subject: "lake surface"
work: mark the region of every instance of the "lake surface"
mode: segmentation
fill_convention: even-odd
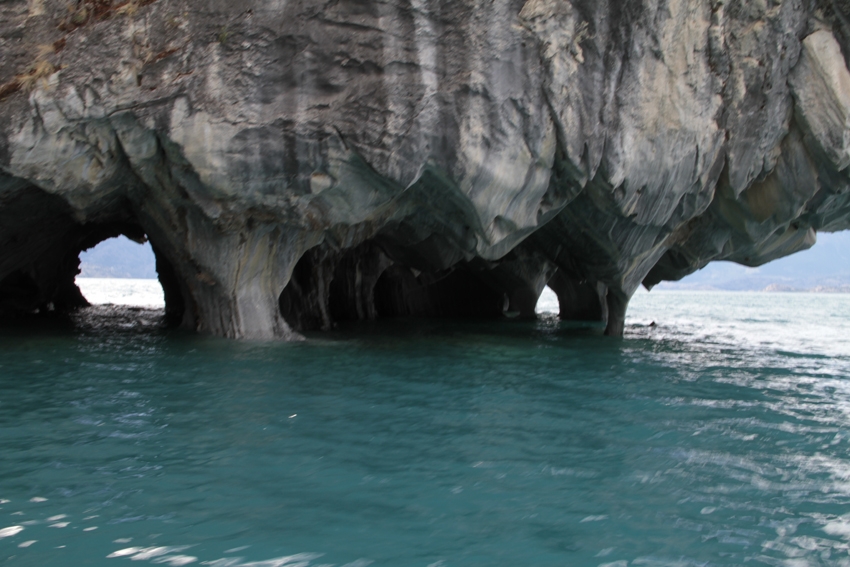
[[[154,279],[97,278],[83,278],[78,277],[75,281],[85,297],[93,304],[107,304],[141,306],[164,308],[165,303],[163,290],[158,280]]]
[[[535,322],[394,321],[354,325],[295,344],[238,343],[157,329],[157,311],[97,308],[79,315],[74,326],[0,330],[0,564],[27,566],[211,565],[219,567],[522,566],[850,565],[850,295],[675,292],[640,293],[632,303],[625,340],[618,340],[547,317]]]

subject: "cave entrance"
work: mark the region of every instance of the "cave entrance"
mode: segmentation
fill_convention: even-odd
[[[417,273],[405,267],[393,266],[386,270],[377,281],[374,294],[377,314],[382,318],[408,317],[467,318],[494,318],[503,316],[507,303],[506,294],[502,291],[488,286],[478,273],[466,266],[461,265],[441,272],[425,273]]]
[[[555,292],[547,285],[542,292],[536,304],[535,312],[539,315],[558,315],[560,311],[560,307],[558,298]]]
[[[608,305],[611,300],[610,294],[606,285],[600,282],[584,279],[579,279],[559,270],[552,275],[538,299],[535,310],[536,314],[557,314],[560,320],[580,322],[608,322],[609,310]]]
[[[149,242],[138,243],[123,235],[104,240],[92,248],[80,253],[80,272],[75,281],[86,300],[93,305],[108,304],[154,308],[165,308],[164,292],[156,271],[156,258]]]
[[[128,204],[118,201],[98,212],[90,222],[81,222],[64,198],[26,184],[16,187],[13,182],[11,190],[4,194],[5,219],[0,228],[3,255],[0,259],[0,321],[17,321],[34,316],[66,315],[90,304],[114,303],[119,305],[165,307],[165,323],[172,326],[194,327],[194,310],[186,284],[173,267],[171,259],[177,253],[162,236],[163,248],[158,248],[156,237],[150,245],[146,232]],[[147,293],[139,294],[133,290],[117,291],[115,287],[125,286],[135,279]],[[84,271],[80,275],[81,258]]]
[[[339,251],[322,245],[307,251],[295,265],[288,284],[279,297],[280,314],[291,327],[298,331],[330,330],[337,322],[409,317],[420,318],[483,318],[503,316],[507,303],[506,292],[490,285],[474,266],[460,264],[448,269],[425,273],[397,263],[374,242],[367,242],[355,248]]]

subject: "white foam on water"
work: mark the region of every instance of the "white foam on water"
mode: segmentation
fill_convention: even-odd
[[[147,560],[154,564],[168,564],[174,567],[178,567],[200,561],[197,557],[185,555],[172,555],[177,551],[186,549],[191,546],[183,546],[167,547],[166,546],[146,548],[132,547],[119,550],[106,557],[111,558],[125,557],[134,561]],[[210,567],[311,567],[311,562],[324,555],[320,553],[300,553],[294,555],[279,557],[272,559],[243,563],[243,557],[234,557],[203,561],[203,565]],[[359,559],[341,566],[342,567],[366,567],[374,562],[366,559]],[[251,546],[244,546],[236,549],[244,549]],[[319,564],[312,567],[324,567]]]
[[[262,561],[239,564],[239,567],[307,567],[310,562],[322,556],[324,554],[310,553],[301,553],[297,554]]]
[[[173,567],[178,567],[199,561],[197,557],[182,555],[168,555],[154,560],[151,563],[160,564],[168,563]]]
[[[132,560],[145,560],[168,554],[172,549],[168,547],[151,547],[142,549],[137,553],[133,555]]]
[[[844,539],[850,539],[850,518],[842,518],[829,522],[821,529],[829,535],[838,536]]]
[[[0,538],[4,538],[13,536],[19,533],[24,530],[24,526],[17,525],[16,526],[12,526],[0,529]]]
[[[107,554],[107,558],[112,558],[128,556],[133,555],[141,551],[144,548],[135,547],[123,548],[125,549],[118,550],[108,555]]]
[[[210,567],[236,567],[241,565],[242,557],[237,557],[233,558],[223,558],[216,560],[209,561],[205,561],[203,564]]]

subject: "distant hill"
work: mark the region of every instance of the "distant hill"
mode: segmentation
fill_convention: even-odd
[[[694,290],[781,291],[825,291],[850,292],[850,231],[836,233],[819,233],[817,243],[812,248],[772,262],[758,268],[750,268],[729,262],[715,262],[678,282],[662,282],[655,289],[685,290],[690,289]]]
[[[156,279],[155,258],[149,242],[142,245],[136,243],[123,236],[106,240],[94,248],[80,254],[81,266],[81,272],[80,277],[91,278],[119,278]]]

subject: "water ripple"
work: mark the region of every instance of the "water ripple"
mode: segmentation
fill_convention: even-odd
[[[117,565],[130,560],[155,565],[276,566],[334,566],[567,565],[850,565],[850,303],[846,297],[792,297],[768,312],[773,297],[677,295],[672,306],[653,294],[635,298],[625,341],[548,318],[536,323],[395,322],[351,327],[296,345],[234,343],[125,324],[128,314],[108,313],[104,323],[89,312],[75,333],[8,334],[0,346],[0,559],[23,565]]]

